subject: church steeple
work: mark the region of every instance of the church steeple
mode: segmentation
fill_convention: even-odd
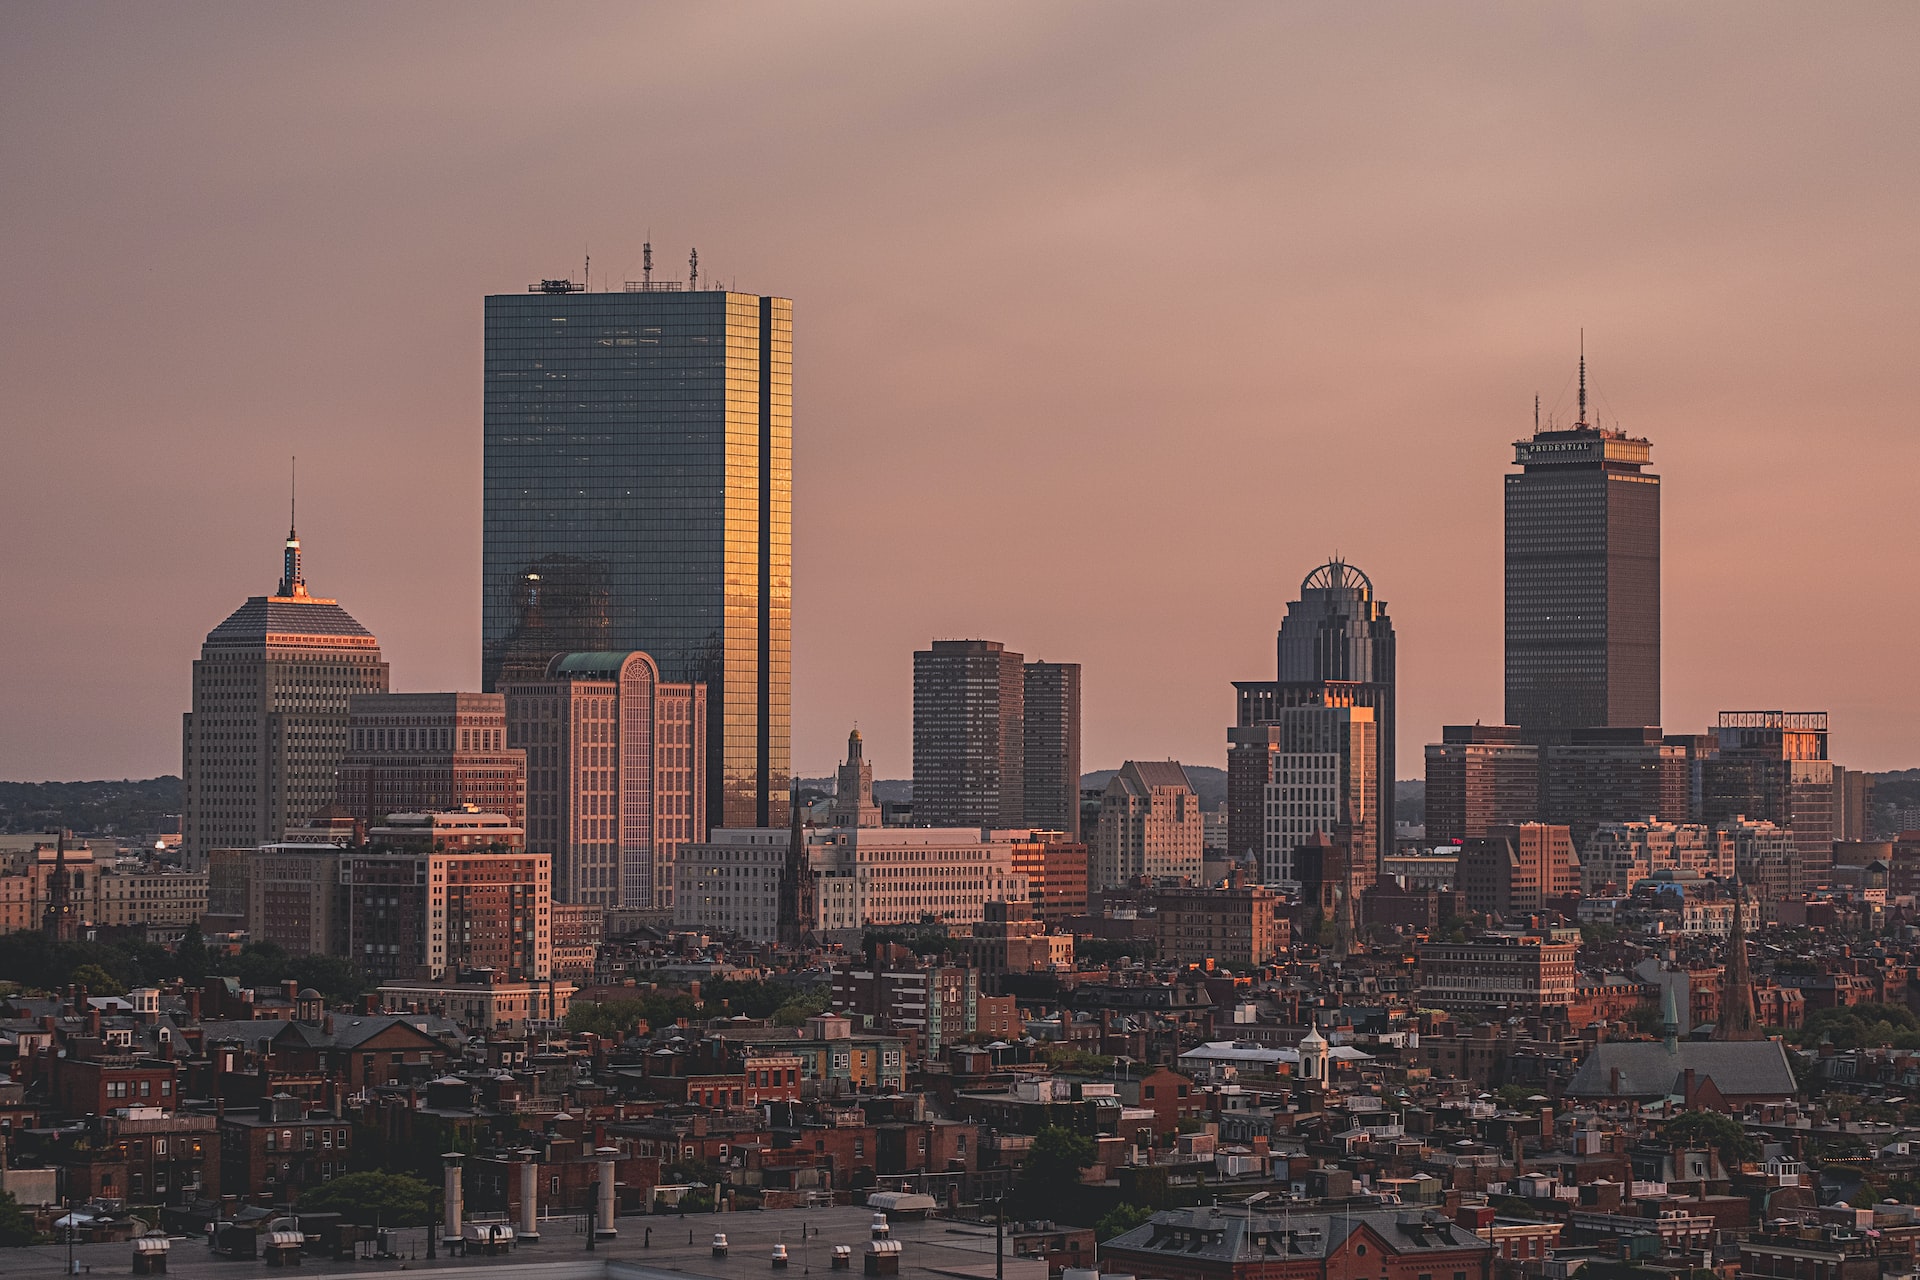
[[[1734,911],[1727,945],[1728,951],[1722,987],[1721,1009],[1711,1037],[1717,1041],[1739,1041],[1758,1040],[1763,1037],[1758,1023],[1746,950],[1746,937],[1743,920],[1744,889],[1737,875],[1734,880]]]

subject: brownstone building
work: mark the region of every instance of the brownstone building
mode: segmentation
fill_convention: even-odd
[[[1179,964],[1204,964],[1209,961],[1237,969],[1262,965],[1288,950],[1291,924],[1282,913],[1282,898],[1267,886],[1237,882],[1221,888],[1163,887],[1151,891],[1155,907],[1155,941],[1159,960]]]
[[[290,1204],[307,1187],[316,1186],[347,1171],[353,1125],[329,1114],[310,1117],[300,1100],[283,1094],[264,1100],[254,1114],[225,1113],[218,1118],[221,1192],[263,1205]]]

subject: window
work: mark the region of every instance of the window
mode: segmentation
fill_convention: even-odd
[[[1155,1087],[1150,1085],[1142,1085],[1142,1092],[1144,1100],[1153,1100],[1155,1096]]]

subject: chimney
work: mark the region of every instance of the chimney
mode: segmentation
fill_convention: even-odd
[[[289,978],[282,981],[281,986],[284,997],[290,1005],[297,1005],[299,986],[297,980]]]
[[[96,1008],[88,1007],[88,1034],[92,1037],[99,1038],[102,1032],[102,1019],[100,1011]]]
[[[196,988],[190,988],[186,992],[187,1013],[189,1020],[196,1023],[201,1020],[201,991]]]

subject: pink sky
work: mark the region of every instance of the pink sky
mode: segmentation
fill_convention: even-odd
[[[989,636],[1036,658],[1084,663],[1086,767],[1138,756],[1221,764],[1233,679],[1271,676],[1273,632],[1303,573],[1336,550],[1371,574],[1400,632],[1401,777],[1444,723],[1501,717],[1500,480],[1538,392],[1564,414],[1582,326],[1601,414],[1650,439],[1665,489],[1666,724],[1697,732],[1719,708],[1831,709],[1835,757],[1868,770],[1919,765],[1915,521],[1920,151],[1920,11],[1909,5],[511,5],[10,5],[0,12],[0,478],[0,778],[45,779],[176,773],[191,662],[207,629],[277,578],[287,454],[299,452],[308,577],[379,635],[398,690],[477,688],[481,297],[594,262],[596,276],[637,275],[642,240],[676,273],[697,245],[705,277],[796,299],[795,765],[824,773],[858,721],[879,776],[910,774],[910,654],[933,636]]]

